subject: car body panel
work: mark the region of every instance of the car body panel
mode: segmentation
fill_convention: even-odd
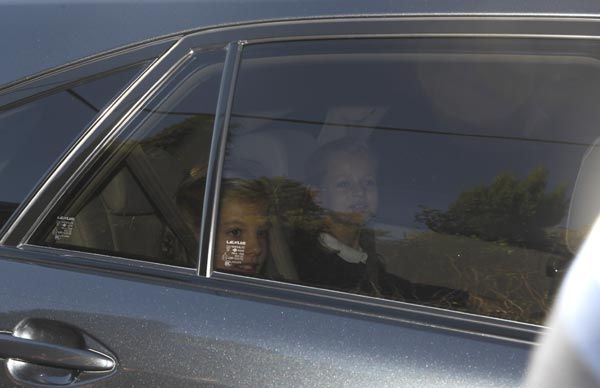
[[[586,17],[597,17],[600,13],[600,4],[589,0],[560,2],[534,1],[458,1],[450,3],[442,1],[425,2],[421,1],[390,2],[386,0],[366,1],[269,1],[200,1],[178,0],[162,2],[152,0],[138,1],[129,0],[113,1],[87,0],[83,1],[30,0],[24,1],[5,0],[0,3],[0,34],[5,37],[18,35],[19,39],[3,39],[0,45],[1,52],[8,54],[0,65],[0,85],[57,66],[108,50],[145,40],[193,29],[205,29],[210,27],[251,22],[286,19],[391,15],[403,16],[418,15],[494,15],[521,16],[534,15]]]
[[[104,382],[116,386],[182,386],[209,385],[244,386],[366,386],[516,386],[522,377],[530,346],[526,343],[465,332],[459,333],[440,328],[387,319],[383,316],[360,314],[351,310],[332,310],[313,303],[291,304],[277,299],[274,292],[270,300],[242,290],[233,282],[223,279],[196,278],[193,283],[175,281],[60,264],[27,263],[20,251],[20,260],[0,260],[3,277],[0,305],[4,306],[1,320],[3,327],[16,325],[24,316],[68,322],[93,336],[115,354],[119,364],[117,373]],[[36,285],[32,293],[31,284]]]

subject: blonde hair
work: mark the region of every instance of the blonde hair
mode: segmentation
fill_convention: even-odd
[[[222,180],[220,198],[221,202],[227,199],[233,199],[240,200],[256,204],[264,204],[267,209],[271,201],[271,190],[265,179],[251,179],[232,178]]]
[[[377,168],[377,162],[368,145],[364,142],[351,139],[340,139],[326,144],[320,147],[312,153],[305,165],[305,183],[315,186],[320,186],[323,179],[329,170],[332,163],[335,163],[342,156],[355,158],[359,156],[364,156],[372,165],[375,171]]]

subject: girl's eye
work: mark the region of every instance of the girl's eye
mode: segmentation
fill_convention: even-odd
[[[366,187],[372,187],[376,186],[376,181],[373,179],[367,179],[365,183]]]
[[[346,180],[343,180],[336,183],[336,187],[342,189],[346,189],[350,187],[350,182]]]
[[[258,230],[257,233],[257,237],[263,238],[267,237],[268,233],[268,230],[266,229],[261,229],[263,230]]]
[[[228,230],[227,233],[230,236],[234,238],[238,238],[241,237],[242,234],[242,230],[239,228],[235,228]]]

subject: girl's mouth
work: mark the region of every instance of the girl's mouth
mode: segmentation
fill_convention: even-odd
[[[258,264],[236,264],[233,269],[238,272],[241,272],[247,274],[254,274],[256,273],[258,268]]]
[[[368,207],[366,203],[356,203],[358,204],[353,204],[350,206],[350,210],[354,212],[364,213],[365,212],[368,210]]]

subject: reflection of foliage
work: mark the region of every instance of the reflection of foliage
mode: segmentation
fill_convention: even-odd
[[[221,199],[228,197],[246,200],[255,203],[268,203],[270,215],[278,218],[280,222],[290,230],[301,229],[305,231],[317,231],[322,230],[322,210],[314,201],[312,191],[302,183],[283,177],[277,177],[271,178],[264,177],[255,179],[233,178],[224,179],[221,184]],[[202,179],[202,186],[205,180]]]
[[[322,209],[315,203],[312,192],[303,184],[284,177],[277,177],[272,179],[262,178],[266,181],[268,181],[272,191],[272,210],[281,218],[283,223],[290,229],[301,229],[307,231],[317,231],[322,229]]]
[[[469,302],[465,311],[473,313],[538,324],[542,323],[553,299],[556,289],[562,277],[562,273],[554,277],[547,277],[547,267],[553,263],[565,263],[571,258],[563,255],[504,244],[493,243],[467,237],[430,232],[418,232],[402,240],[386,240],[377,242],[378,253],[387,258],[386,268],[393,273],[404,276],[417,283],[438,285],[455,289],[461,289],[469,292]]]
[[[476,237],[488,241],[499,241],[521,246],[553,251],[557,249],[554,245],[556,240],[551,237],[546,229],[559,223],[566,213],[568,205],[564,186],[560,186],[553,191],[546,193],[547,181],[547,173],[542,167],[532,171],[525,179],[521,180],[509,174],[498,175],[489,186],[480,186],[464,192],[451,204],[446,212],[434,209],[423,207],[421,212],[417,214],[416,220],[425,224],[433,231],[450,234]]]
[[[177,148],[181,143],[190,139],[192,132],[203,131],[206,135],[206,144],[210,143],[210,138],[212,133],[214,121],[214,115],[204,114],[198,114],[188,118],[176,124],[167,127],[142,142],[143,145],[155,148],[160,148],[173,153],[173,148]]]

